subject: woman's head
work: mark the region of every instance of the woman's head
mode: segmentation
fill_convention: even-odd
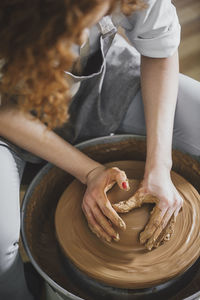
[[[82,33],[85,28],[90,27],[106,14],[110,13],[120,2],[122,10],[126,13],[135,9],[139,6],[139,0],[51,0],[0,0],[0,59],[4,60],[2,71],[2,77],[0,85],[0,91],[8,96],[17,95],[19,105],[26,110],[34,110],[42,121],[47,122],[51,128],[59,125],[66,121],[67,117],[67,109],[70,98],[68,82],[63,78],[63,70],[70,70],[75,58],[71,50],[72,43],[81,43]]]

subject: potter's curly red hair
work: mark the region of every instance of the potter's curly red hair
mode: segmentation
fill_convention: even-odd
[[[63,70],[70,70],[74,60],[74,56],[71,50],[72,43],[79,43],[81,31],[87,26],[88,19],[95,13],[101,3],[109,0],[4,0],[0,0],[0,61],[1,71],[0,90],[2,94],[7,96],[8,99],[17,94],[17,101],[19,106],[27,111],[33,110],[42,121],[48,124],[49,127],[56,127],[66,122],[68,114],[68,106],[70,99],[68,82],[63,75]],[[136,9],[142,7],[141,0],[110,0],[110,12],[114,9],[118,2],[120,1],[122,11],[127,14]]]

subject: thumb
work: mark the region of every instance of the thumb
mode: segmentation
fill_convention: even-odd
[[[143,202],[143,199],[140,197],[138,192],[135,193],[135,194],[128,199],[123,201],[121,201],[112,205],[116,212],[121,213],[126,213],[132,210],[133,209],[141,206]]]

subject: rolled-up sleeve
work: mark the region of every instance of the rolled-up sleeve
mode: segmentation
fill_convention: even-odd
[[[130,16],[126,16],[121,13],[115,16],[113,20],[118,20],[118,25],[121,25],[124,29],[127,37],[132,44],[137,50],[141,54],[145,56],[156,58],[162,58],[171,56],[177,49],[179,45],[180,41],[180,26],[175,7],[172,5],[171,1],[167,0],[146,0],[147,7],[139,11],[135,12]]]

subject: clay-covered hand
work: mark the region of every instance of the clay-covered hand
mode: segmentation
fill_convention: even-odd
[[[93,233],[95,233],[97,236],[105,241],[109,242],[113,239],[118,242],[119,238],[119,235],[113,227],[113,223],[117,227],[125,230],[126,226],[124,222],[116,212],[113,208],[110,202],[107,197],[106,193],[116,182],[120,188],[124,190],[128,190],[129,186],[127,178],[125,172],[115,167],[107,169],[103,166],[101,166],[96,168],[88,174],[87,179],[87,188],[83,199],[82,208],[87,220],[89,226]]]
[[[160,174],[156,171],[152,171],[149,175],[145,177],[136,193],[132,197],[125,201],[123,201],[113,205],[113,208],[119,213],[126,213],[135,208],[140,206],[144,203],[154,203],[156,204],[153,209],[149,221],[144,230],[140,235],[140,242],[145,245],[148,250],[152,250],[153,248],[157,247],[165,241],[169,240],[174,230],[175,221],[178,214],[182,206],[183,201],[180,195],[171,181],[170,174]]]

